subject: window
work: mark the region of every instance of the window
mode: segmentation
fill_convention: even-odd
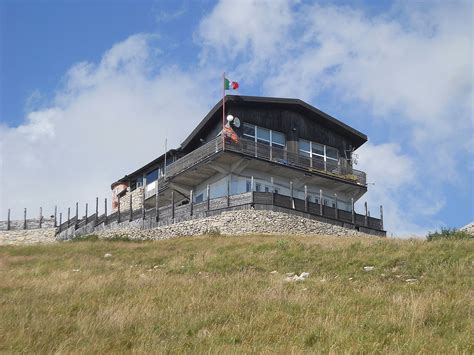
[[[195,197],[195,203],[198,203],[203,202],[203,193],[200,194]]]
[[[251,182],[252,181],[248,180],[246,182],[246,192],[250,192],[251,190]]]
[[[330,160],[334,162],[338,162],[338,151],[336,148],[317,143],[301,139],[300,138],[299,143],[299,154],[302,156],[309,157],[317,161],[325,161]]]
[[[338,158],[338,150],[335,148],[327,146],[326,149],[326,155],[327,159],[336,160],[337,162]]]
[[[260,192],[261,190],[261,184],[260,183],[256,183],[256,192]]]
[[[147,184],[149,184],[157,180],[158,178],[158,171],[160,170],[154,170],[146,174],[146,180]]]
[[[318,155],[324,157],[324,145],[312,142],[311,144],[312,148],[311,150],[313,155]]]
[[[274,192],[275,194],[279,194],[279,189],[278,188],[274,188]]]
[[[243,128],[243,134],[246,138],[262,144],[268,145],[284,149],[286,144],[286,139],[284,134],[280,132],[275,131],[261,127],[246,123],[244,123]]]
[[[269,192],[270,190],[269,186],[265,186],[265,192]]]
[[[271,131],[271,139],[272,145],[283,149],[285,148],[286,141],[285,136],[284,134],[276,131]]]
[[[244,136],[245,136],[255,139],[255,126],[244,122],[243,131]]]

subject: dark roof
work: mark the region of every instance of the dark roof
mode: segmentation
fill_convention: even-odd
[[[226,95],[225,100],[226,103],[236,103],[261,104],[271,104],[279,106],[301,110],[310,115],[309,117],[325,119],[327,123],[351,138],[354,144],[354,148],[356,149],[367,141],[367,136],[359,131],[349,126],[337,119],[299,99],[289,98],[277,98],[271,97],[249,96]],[[211,110],[191,133],[183,142],[181,145],[181,149],[185,149],[197,136],[205,127],[209,125],[218,112],[222,112],[222,100],[220,100]]]
[[[124,177],[119,179],[113,183],[111,185],[112,190],[116,184],[123,182],[127,182],[131,179],[134,180],[137,174],[146,172],[147,170],[155,165],[159,164],[160,162],[164,161],[165,154],[169,157],[176,153],[181,149],[179,148],[177,149],[171,149],[164,153],[162,155],[150,162],[133,172],[124,176]]]

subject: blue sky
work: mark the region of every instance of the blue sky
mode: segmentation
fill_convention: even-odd
[[[367,171],[371,184],[366,198],[374,211],[383,203],[389,232],[398,235],[422,234],[441,226],[461,227],[474,219],[473,193],[474,149],[472,103],[472,3],[468,1],[375,2],[371,1],[141,1],[4,1],[0,2],[0,103],[1,171],[0,212],[3,217],[10,206],[19,216],[24,206],[34,211],[41,205],[48,210],[56,203],[64,210],[78,201],[92,203],[96,196],[109,197],[109,183],[162,154],[164,138],[176,147],[219,98],[219,81],[223,70],[242,85],[239,94],[298,97],[366,133],[370,140],[360,151],[360,169]],[[106,160],[93,157],[107,156]]]

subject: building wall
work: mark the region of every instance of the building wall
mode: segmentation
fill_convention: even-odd
[[[236,194],[248,192],[248,186],[251,182],[251,177],[254,176],[254,191],[269,192],[276,192],[281,195],[290,196],[290,182],[288,179],[276,176],[271,176],[265,173],[247,169],[238,175],[234,174],[225,175],[221,174],[217,174],[201,183],[194,188],[194,202],[199,201],[201,197],[204,201],[207,197],[207,185],[210,184],[210,198],[224,197],[227,193],[227,184],[230,180],[230,194]],[[338,208],[347,211],[351,211],[352,207],[350,196],[338,193]],[[309,201],[314,202],[319,201],[320,187],[315,185],[307,185]],[[334,191],[323,189],[323,203],[332,207],[335,202]],[[293,197],[301,199],[304,199],[304,187],[293,186]]]
[[[276,108],[259,108],[231,105],[226,109],[227,113],[238,117],[242,123],[240,128],[233,128],[238,135],[242,136],[243,123],[245,122],[284,133],[286,137],[288,151],[298,153],[298,142],[300,138],[327,145],[338,149],[340,157],[345,157],[352,143],[348,137],[338,132],[333,128],[324,123],[324,120],[317,120],[309,117],[295,110],[284,110]],[[202,138],[207,142],[215,138],[218,133],[222,128],[222,122],[217,122],[204,133]]]

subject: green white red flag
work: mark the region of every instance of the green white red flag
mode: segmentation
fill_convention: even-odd
[[[239,86],[238,82],[230,81],[229,79],[225,78],[224,79],[224,90],[236,90],[240,87]]]

